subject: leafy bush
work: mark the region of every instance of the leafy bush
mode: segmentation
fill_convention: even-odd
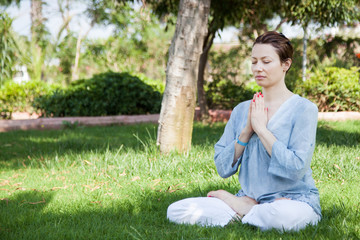
[[[134,75],[140,79],[143,82],[150,86],[156,91],[161,92],[159,93],[163,94],[165,89],[165,84],[160,81],[149,78],[145,75],[141,73],[135,73],[137,74],[132,74]]]
[[[71,116],[100,116],[126,114],[136,114],[159,113],[161,104],[161,93],[154,87],[149,86],[138,78],[127,73],[120,73],[109,72],[95,75],[91,79],[81,80],[72,83],[69,88],[62,90],[55,90],[52,94],[38,98],[35,102],[35,106],[42,111],[44,116],[52,116],[56,117]]]
[[[296,90],[297,93],[306,97],[316,103],[320,112],[337,111],[360,111],[360,99],[359,68],[354,67],[350,69],[332,67],[328,67],[323,70],[318,70],[311,74],[309,79],[301,84]]]
[[[53,85],[50,85],[44,82],[40,81],[30,81],[26,83],[20,83],[20,84],[8,81],[0,88],[0,108],[1,118],[10,119],[13,112],[19,111],[23,111],[31,113],[35,111],[33,105],[34,99],[43,95],[49,94],[57,86]]]
[[[239,103],[247,100],[252,99],[253,95],[258,89],[255,82],[255,85],[251,84],[247,87],[243,84],[238,85],[233,83],[229,80],[224,80],[214,79],[214,81],[208,83],[205,87],[207,102],[209,109],[232,109]]]

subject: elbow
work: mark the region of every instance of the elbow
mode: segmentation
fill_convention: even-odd
[[[233,175],[234,174],[229,173],[231,174],[227,173],[223,172],[225,171],[219,171],[218,169],[218,173],[220,177],[225,179]]]
[[[231,176],[233,174],[226,174],[222,172],[218,171],[219,176],[223,178],[227,178]]]
[[[282,177],[293,181],[297,181],[301,180],[304,176],[306,172],[307,169],[306,164],[302,159],[293,159],[292,164],[288,165],[282,165],[284,166],[276,165],[270,166],[269,171],[271,173],[280,177]]]
[[[297,159],[292,167],[288,169],[289,176],[292,180],[297,181],[301,180],[305,174],[306,170],[306,166],[305,161],[304,161],[301,159]]]

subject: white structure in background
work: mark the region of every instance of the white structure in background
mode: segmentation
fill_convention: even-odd
[[[16,83],[22,83],[30,81],[30,78],[28,73],[27,68],[26,66],[15,66],[16,73],[14,74],[13,81]]]

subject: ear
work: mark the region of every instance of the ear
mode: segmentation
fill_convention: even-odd
[[[285,62],[284,61],[282,65],[283,67],[283,71],[286,72],[290,69],[292,62],[292,61],[289,57]]]

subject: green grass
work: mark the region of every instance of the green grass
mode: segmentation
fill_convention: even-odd
[[[138,125],[65,129],[54,131],[17,131],[0,134],[0,239],[360,239],[360,233],[360,120],[346,122],[319,122],[317,144],[312,163],[313,175],[320,193],[324,219],[316,226],[310,226],[299,232],[282,234],[275,231],[262,232],[254,227],[237,223],[224,228],[177,225],[169,222],[166,218],[167,206],[177,200],[188,197],[205,196],[208,191],[221,188],[236,193],[240,187],[236,176],[224,180],[218,176],[213,161],[213,146],[222,133],[225,124],[215,124],[211,126],[196,124],[194,129],[192,150],[186,155],[176,154],[160,155],[155,143],[156,133],[156,125],[148,124]]]

